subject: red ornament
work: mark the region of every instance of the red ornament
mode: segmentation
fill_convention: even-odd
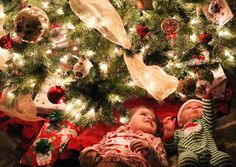
[[[0,47],[4,49],[8,49],[12,47],[13,41],[10,37],[9,33],[8,35],[5,35],[0,38]]]
[[[137,24],[136,29],[137,34],[141,36],[142,37],[146,36],[150,31],[148,27],[144,25],[138,25]]]
[[[208,33],[205,32],[199,35],[199,39],[201,44],[208,44],[212,39],[212,35]]]
[[[47,93],[47,96],[49,101],[54,104],[58,104],[62,103],[65,95],[65,92],[63,88],[60,87],[62,86],[54,86],[50,88],[49,89]]]

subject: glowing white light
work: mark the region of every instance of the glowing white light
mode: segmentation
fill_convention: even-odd
[[[195,18],[193,18],[190,22],[190,24],[195,24],[199,23],[199,19]]]
[[[110,94],[109,96],[109,100],[113,103],[117,102],[121,102],[122,101],[120,96],[114,94]]]
[[[78,113],[78,112],[74,114],[75,119],[77,120],[81,118],[81,113]]]
[[[56,14],[63,15],[64,13],[64,12],[62,8],[59,8],[56,12],[58,13]]]
[[[46,54],[51,54],[52,52],[51,48],[50,50],[49,48],[46,52]]]
[[[14,98],[15,95],[11,92],[8,92],[7,95],[8,98],[10,99]]]
[[[11,55],[9,51],[6,49],[1,49],[0,47],[0,51],[1,59],[5,59],[3,60],[6,61],[9,59],[10,59]]]
[[[224,52],[225,56],[231,56],[231,54],[229,50],[225,50],[225,54]]]
[[[60,62],[65,63],[67,63],[68,59],[68,56],[67,55],[63,56],[61,59],[60,57]]]
[[[56,48],[58,46],[54,43],[50,43],[52,44],[52,48]]]
[[[195,77],[195,73],[190,71],[188,72],[189,76]]]
[[[105,63],[100,63],[100,66],[99,66],[101,70],[103,73],[107,73],[108,69],[108,65]]]
[[[135,83],[133,81],[129,81],[127,84],[128,86],[133,87],[135,86]]]
[[[6,16],[4,12],[1,10],[0,11],[0,19],[2,19]]]
[[[128,122],[128,119],[125,117],[121,117],[120,120],[120,122],[124,124]]]
[[[198,39],[198,38],[196,34],[192,34],[190,37],[190,39],[192,42],[196,42]]]
[[[59,86],[62,84],[62,80],[58,78],[59,79],[54,78],[56,79],[55,84]]]
[[[60,74],[64,71],[60,68],[58,68],[57,70],[56,68],[56,73]]]
[[[119,49],[117,48],[115,48],[114,51],[114,53],[119,53]]]
[[[183,65],[181,63],[175,63],[175,67],[179,68]]]
[[[21,67],[22,66],[24,65],[24,61],[22,59],[18,61],[18,63]]]
[[[34,80],[32,79],[28,82],[30,83],[30,87],[33,87],[31,88],[35,87],[36,84]]]
[[[229,61],[234,62],[235,58],[235,57],[231,55],[228,57]]]
[[[36,83],[31,83],[30,87],[31,85],[31,88],[35,87]]]
[[[173,57],[174,56],[174,52],[168,51],[170,52],[167,52],[168,57]]]
[[[76,47],[75,45],[72,49],[73,51],[77,51],[78,49],[77,45]]]
[[[86,53],[88,57],[91,57],[95,55],[95,52],[91,50],[88,50]]]
[[[67,28],[72,30],[76,28],[72,23],[67,23],[66,28],[67,26]]]
[[[225,56],[227,56],[229,61],[234,61],[234,57],[231,52],[230,50],[225,49],[225,53],[224,51]]]
[[[77,99],[75,103],[79,105],[82,103],[80,99]]]
[[[116,95],[114,98],[115,101],[117,102],[121,102],[122,101],[120,97],[121,96]]]
[[[147,73],[144,75],[145,79],[149,79],[150,78],[150,74]]]
[[[153,90],[153,91],[157,90],[156,85],[155,83],[150,83],[148,86],[149,90]]]
[[[90,28],[94,27],[94,26],[96,23],[96,18],[94,17],[90,19],[89,19],[87,23],[86,24],[88,28]]]
[[[90,118],[94,118],[95,116],[95,112],[94,108],[91,108],[87,113],[86,115]]]
[[[221,37],[230,37],[233,35],[228,31],[230,30],[224,29],[219,31],[218,30],[218,35]]]
[[[136,32],[136,28],[134,27],[132,27],[128,30],[133,33]]]
[[[141,50],[141,54],[142,54],[145,52],[146,48],[144,47],[142,48],[141,48],[140,52]]]
[[[13,53],[13,61],[18,61],[20,57],[20,54],[16,53]]]
[[[46,9],[48,9],[49,5],[49,4],[50,3],[45,1],[41,3],[43,8]]]
[[[66,105],[66,109],[64,110],[67,112],[71,111],[73,108],[73,104],[70,103]]]
[[[101,22],[101,26],[105,26],[109,24],[109,21],[108,20],[104,20]]]

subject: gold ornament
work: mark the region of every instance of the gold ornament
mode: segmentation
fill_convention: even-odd
[[[153,8],[153,0],[136,0],[135,3],[136,8],[142,10],[154,9]]]
[[[49,27],[49,19],[47,15],[44,11],[37,7],[33,7],[29,6],[20,11],[17,15],[15,21],[15,30],[18,37],[23,41],[29,43],[34,43],[38,42],[43,39],[43,35],[45,34]]]

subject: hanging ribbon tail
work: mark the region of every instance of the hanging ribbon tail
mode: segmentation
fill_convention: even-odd
[[[69,0],[69,3],[72,10],[88,27],[94,28],[101,32],[103,36],[112,42],[121,46],[126,49],[131,49],[131,43],[126,34],[123,23],[119,15],[111,4],[110,4],[109,0]],[[132,58],[124,56],[125,62],[130,73],[131,77],[136,85],[148,91],[149,94],[159,101],[162,101],[168,96],[176,90],[178,82],[178,79],[172,76],[167,75],[160,67],[156,66],[146,66],[143,61],[143,57],[136,55]]]
[[[70,0],[69,3],[72,10],[88,27],[94,28],[101,32],[103,36],[112,42],[121,46],[125,48],[125,49],[129,49],[131,48],[131,44],[127,36],[124,28],[123,23],[119,15],[114,8],[110,3],[109,0]]]
[[[163,69],[156,65],[148,66],[144,64],[142,56],[138,55],[134,55],[132,58],[125,56],[124,57],[126,64],[130,74],[131,74],[131,77],[136,85],[146,90],[153,97],[158,101],[162,101],[176,90],[178,85],[178,80],[176,77],[166,74]]]

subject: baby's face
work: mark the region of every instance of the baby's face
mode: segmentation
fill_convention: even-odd
[[[196,119],[200,119],[202,117],[202,113],[203,109],[202,103],[198,102],[194,102],[196,101],[192,102],[191,102],[186,105],[181,115],[181,120],[183,124],[187,123],[188,122]]]
[[[128,125],[129,126],[131,130],[135,132],[135,131],[140,130],[146,133],[147,133],[155,135],[156,131],[157,131],[156,118],[153,112],[149,109],[144,107],[145,106],[142,106],[135,108],[134,114],[132,116]]]

